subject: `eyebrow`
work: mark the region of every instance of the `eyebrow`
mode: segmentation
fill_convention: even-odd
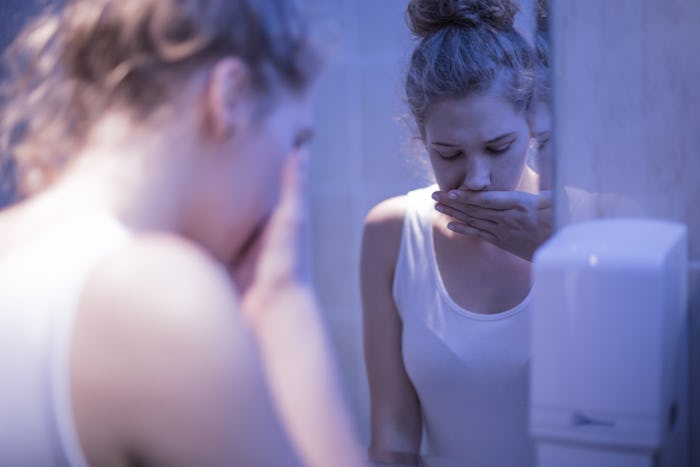
[[[509,133],[503,134],[497,137],[487,141],[483,144],[487,145],[499,142],[502,140],[516,135],[516,132],[513,132]]]
[[[518,133],[515,132],[510,132],[496,137],[484,142],[485,146],[499,142],[504,139],[514,136]],[[434,145],[454,148],[459,146],[451,143],[437,142],[432,142],[431,145]]]

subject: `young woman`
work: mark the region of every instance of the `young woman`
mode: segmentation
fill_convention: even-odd
[[[450,225],[454,232],[480,238],[529,261],[533,259],[534,252],[553,232],[553,214],[552,197],[554,164],[551,153],[550,71],[549,66],[548,27],[548,0],[538,0],[536,4],[536,28],[534,36],[535,70],[535,84],[529,119],[530,130],[533,137],[532,158],[539,181],[539,191],[535,193],[514,190],[504,191],[489,190],[476,193],[465,190],[457,190],[440,200],[440,210],[452,218]]]
[[[534,450],[527,431],[528,392],[530,261],[476,235],[459,232],[444,201],[466,195],[514,191],[535,194],[539,188],[536,174],[526,166],[528,144],[531,138],[530,119],[534,71],[534,52],[512,26],[516,9],[508,0],[411,0],[406,13],[411,29],[421,39],[413,53],[406,83],[407,100],[428,154],[437,184],[379,203],[367,216],[363,240],[361,270],[366,363],[371,395],[371,457],[375,462],[405,465],[486,466],[532,466]]]
[[[25,200],[0,213],[0,422],[0,465],[219,466],[360,465],[362,461],[339,392],[313,292],[304,274],[300,235],[303,225],[301,160],[311,131],[309,94],[318,61],[302,15],[289,0],[71,0],[63,9],[48,13],[29,25],[13,44],[12,82],[4,95],[1,136],[16,163]]]
[[[473,193],[455,189],[453,198],[445,196],[440,203],[442,211],[452,217],[451,225],[455,232],[478,237],[527,260],[532,260],[535,251],[552,233],[554,219],[552,201],[554,163],[551,145],[551,80],[549,64],[549,47],[548,0],[538,0],[536,6],[537,27],[534,38],[535,64],[535,87],[530,118],[530,126],[535,142],[534,161],[539,180],[539,192],[535,194],[519,191],[492,191]],[[577,187],[566,185],[563,189],[562,205],[559,209],[559,222],[567,223],[620,215],[633,216],[641,215],[642,209],[631,200],[616,194],[590,192]]]

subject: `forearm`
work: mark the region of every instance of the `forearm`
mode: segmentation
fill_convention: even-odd
[[[289,287],[288,292],[277,294],[274,300],[261,304],[257,315],[250,318],[251,326],[259,346],[269,386],[283,424],[303,461],[310,466],[356,466],[364,464],[349,415],[342,396],[335,364],[326,332],[322,325],[316,300],[310,286]]]
[[[378,451],[378,450],[370,448],[368,451],[369,458],[373,467],[416,467],[420,466],[420,456],[415,452]]]
[[[388,462],[370,461],[370,466],[373,467],[418,467],[421,465],[419,459],[414,463],[402,463]]]
[[[419,456],[421,440],[420,421],[417,428],[411,421],[406,420],[407,423],[399,425],[395,424],[391,425],[386,425],[380,430],[373,424],[372,430],[371,443],[367,451],[369,459],[377,466],[420,466],[420,456]]]

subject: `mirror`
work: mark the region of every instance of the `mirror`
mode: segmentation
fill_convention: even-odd
[[[346,386],[364,443],[370,445],[370,400],[364,360],[361,291],[358,273],[361,269],[363,227],[367,213],[381,201],[435,183],[424,141],[406,102],[404,86],[412,52],[419,42],[409,31],[405,18],[407,1],[381,2],[342,2],[316,0],[321,14],[335,19],[336,46],[325,74],[321,79],[317,109],[317,133],[311,168],[314,267],[317,287],[336,345]],[[519,304],[527,299],[529,287],[529,262],[516,254],[498,255],[498,247],[489,249],[491,256],[481,257],[479,268],[465,260],[466,256],[449,248],[451,237],[445,228],[449,221],[443,218],[433,248],[423,248],[424,256],[435,251],[440,276],[421,275],[420,266],[430,270],[432,262],[420,257],[412,288],[409,282],[403,287],[415,293],[441,293],[458,312],[446,308],[432,320],[430,327],[404,329],[403,351],[412,355],[414,368],[407,368],[410,377],[424,378],[425,387],[435,387],[435,400],[444,399],[439,387],[448,387],[456,379],[432,369],[443,366],[458,373],[459,368],[474,371],[481,363],[472,360],[455,341],[460,339],[459,331],[451,327],[454,321],[464,320],[497,328],[511,319],[498,319],[509,315],[517,320]],[[552,225],[550,204],[540,200],[541,191],[551,190],[551,158],[546,151],[549,147],[548,84],[538,80],[534,104],[541,111],[531,116],[526,125],[540,139],[527,137],[527,166],[540,176],[531,178],[526,199],[543,212],[542,221]],[[510,368],[508,379],[470,389],[479,393],[518,387],[518,427],[520,439],[524,436],[525,378],[528,360],[505,344],[501,349],[489,355]],[[531,44],[539,37],[543,47],[547,14],[537,14],[537,1],[521,1],[521,11],[516,18],[516,26]],[[460,117],[460,106],[447,110],[437,129],[428,124],[427,133],[433,142],[457,143],[437,140],[453,137],[456,131],[447,124]],[[435,212],[431,191],[422,192],[422,206],[430,213]],[[515,285],[504,293],[497,288],[507,275],[504,271],[511,271]],[[422,350],[439,359],[421,368],[417,361]],[[479,283],[481,288],[494,286],[493,293],[482,293],[474,287],[464,287],[463,282]],[[547,231],[518,253],[524,255],[547,236]],[[383,278],[384,296],[392,299],[391,281]],[[443,169],[439,175],[449,187],[451,169]],[[377,333],[371,338],[381,343],[395,337]],[[417,397],[407,391],[396,395],[395,399]],[[490,148],[498,151],[513,142],[506,138],[501,145]],[[539,80],[547,77],[546,66],[538,70]],[[419,339],[421,348],[410,344],[411,339]],[[490,419],[492,414],[484,408],[483,417]],[[546,4],[540,4],[540,13],[546,13]],[[437,412],[449,410],[449,406],[442,405]],[[480,428],[451,426],[459,430]],[[469,148],[472,141],[458,141]],[[379,373],[391,371],[378,365]],[[539,18],[541,34],[535,34]],[[376,360],[387,352],[379,351]],[[399,251],[395,241],[390,247]]]

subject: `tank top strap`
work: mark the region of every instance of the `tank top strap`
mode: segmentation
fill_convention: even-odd
[[[427,287],[433,286],[435,281],[433,274],[434,269],[430,262],[431,254],[425,254],[433,248],[431,231],[434,203],[430,194],[438,188],[434,185],[408,192],[406,196],[406,206],[398,257],[394,275],[393,288],[393,296],[401,317],[412,294],[416,292],[416,284],[421,284]]]
[[[107,213],[95,212],[64,220],[3,257],[0,263],[0,299],[6,308],[0,316],[0,347],[7,351],[0,358],[0,374],[13,375],[13,380],[8,382],[10,390],[0,398],[0,412],[15,420],[12,432],[0,430],[0,465],[64,465],[74,467],[88,467],[80,445],[73,416],[69,375],[70,346],[76,313],[88,275],[100,261],[128,243],[132,235],[124,225]],[[27,445],[32,445],[32,451],[27,453]],[[36,294],[27,294],[28,290],[36,290]]]

